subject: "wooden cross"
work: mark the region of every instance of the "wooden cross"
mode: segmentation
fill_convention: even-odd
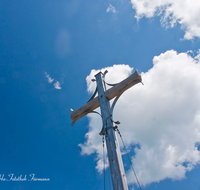
[[[137,71],[127,78],[119,83],[111,86],[114,86],[106,91],[105,75],[107,72],[107,70],[104,74],[100,72],[94,76],[96,77],[97,88],[94,94],[90,100],[84,105],[71,113],[71,119],[73,120],[72,125],[79,119],[89,113],[94,112],[93,110],[100,107],[101,111],[101,115],[103,123],[103,127],[100,135],[106,135],[106,143],[108,155],[110,170],[111,168],[111,174],[113,186],[113,190],[128,190],[128,187],[123,164],[122,160],[119,146],[115,130],[115,126],[113,124],[112,115],[113,109],[118,99],[122,93],[137,83],[142,82],[141,75]],[[110,106],[109,100],[113,99],[115,96],[115,99],[111,107]],[[94,99],[96,92],[98,92],[98,96]]]
[[[142,82],[141,76],[136,69],[135,73],[134,73],[127,78],[106,91],[105,90],[106,98],[109,100],[113,99],[115,97],[121,92],[123,93],[126,90],[130,88],[134,85],[140,82]],[[89,101],[84,105],[78,109],[74,111],[71,112],[71,119],[73,120],[72,125],[73,127],[74,125],[74,123],[81,118],[86,115],[100,106],[99,103],[99,98],[97,95],[97,97],[92,99]]]

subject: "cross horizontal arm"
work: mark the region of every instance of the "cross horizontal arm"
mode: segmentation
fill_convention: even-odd
[[[122,81],[113,87],[109,89],[105,92],[106,96],[107,99],[110,100],[114,98],[114,97],[118,95],[118,94],[122,89],[126,88],[126,90],[130,88],[136,84],[142,81],[141,75],[136,70],[134,73],[127,78]],[[91,111],[99,107],[99,102],[98,97],[96,97],[88,102],[84,105],[78,109],[72,112],[71,113],[71,118],[73,121],[73,123],[87,114]]]

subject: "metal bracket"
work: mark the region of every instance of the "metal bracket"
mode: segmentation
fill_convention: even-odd
[[[106,131],[112,128],[115,130],[116,129],[116,125],[115,127],[111,127],[107,128],[107,122],[108,118],[111,118],[111,121],[115,123],[116,124],[120,124],[120,122],[118,121],[115,122],[112,120],[112,115],[108,116],[104,121],[103,119],[103,124],[101,132],[98,134],[103,135],[104,135]]]
[[[101,114],[95,111],[87,111],[83,113],[83,115],[91,113],[95,113],[101,116],[101,118],[102,118]],[[74,128],[74,126],[75,122],[80,118],[75,119],[77,118],[75,118],[71,124]]]
[[[109,86],[114,86],[118,84],[120,83],[113,84],[110,84],[105,82],[105,75],[109,72],[106,70],[103,75],[103,82]]]
[[[120,90],[118,94],[114,100],[111,107],[110,112],[111,116],[113,116],[113,111],[116,104],[116,103],[122,94],[128,89],[131,84],[132,86],[132,83],[131,83],[127,85],[121,90]],[[142,81],[140,79],[139,82],[140,82],[144,85]],[[134,83],[136,82],[134,81],[133,81]]]
[[[99,133],[99,135],[104,135],[106,131],[107,131],[112,128],[115,130],[117,129],[117,126],[112,127],[106,128]]]
[[[110,84],[105,82],[108,86],[114,86],[118,84],[120,83],[113,84]]]
[[[88,102],[92,100],[95,96],[97,93],[97,86],[92,96],[88,101]]]

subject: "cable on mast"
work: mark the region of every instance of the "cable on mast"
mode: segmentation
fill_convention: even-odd
[[[119,135],[121,139],[125,150],[129,161],[133,172],[137,181],[138,185],[140,188],[142,190],[141,186],[138,179],[135,171],[132,164],[127,150],[125,146],[125,144],[123,140],[122,136],[117,126],[115,126],[115,128]]]
[[[103,162],[104,166],[103,171],[104,169],[104,190],[105,190],[105,156],[104,143],[104,135],[102,136],[103,148]]]

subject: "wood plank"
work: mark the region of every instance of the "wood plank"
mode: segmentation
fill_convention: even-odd
[[[126,91],[129,87],[130,88],[136,84],[142,81],[141,75],[136,71],[134,73],[127,78],[122,81],[113,87],[109,89],[105,92],[106,96],[107,99],[110,100],[114,98],[122,89],[126,88]],[[95,109],[99,107],[98,95],[97,97],[88,102],[84,105],[78,109],[72,112],[71,113],[71,119],[74,121],[76,121],[86,115],[89,111],[93,111]]]

